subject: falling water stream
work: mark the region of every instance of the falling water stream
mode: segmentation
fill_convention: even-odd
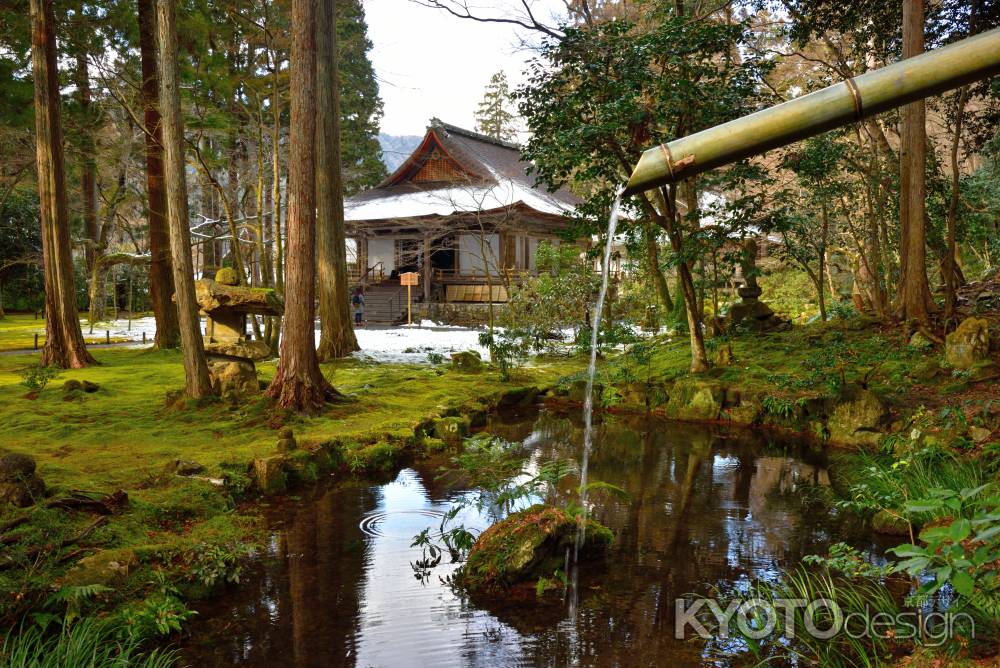
[[[579,524],[569,575],[569,613],[571,621],[575,622],[578,608],[578,553],[585,539],[586,529],[588,473],[589,457],[593,442],[593,390],[595,378],[600,326],[609,280],[609,271],[611,255],[620,209],[622,195],[620,190],[614,201],[608,221],[607,237],[601,269],[601,285],[592,318],[590,354],[584,400],[584,440],[580,471],[580,503],[584,513],[584,521]]]

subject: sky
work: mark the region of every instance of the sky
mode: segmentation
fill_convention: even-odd
[[[378,80],[385,113],[381,125],[382,132],[395,135],[422,135],[431,117],[465,128],[474,129],[474,112],[492,75],[500,70],[505,71],[512,88],[523,80],[522,72],[532,53],[520,46],[521,38],[538,39],[534,34],[519,32],[509,24],[484,24],[454,17],[443,11],[424,7],[407,0],[363,0],[368,24],[368,35],[374,46],[370,55]],[[471,0],[470,4],[494,15],[512,12],[521,5],[519,0]],[[532,7],[539,19],[552,17],[563,5],[562,0],[533,0]]]

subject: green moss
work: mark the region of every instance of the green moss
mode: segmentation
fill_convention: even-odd
[[[398,460],[404,448],[401,443],[389,441],[378,441],[376,443],[351,449],[344,454],[349,470],[356,473],[361,473],[371,471],[387,471],[392,469]]]
[[[560,508],[539,504],[514,514],[488,528],[475,543],[459,576],[460,583],[471,590],[493,588],[549,576],[564,566],[565,550],[576,542],[578,520]],[[587,519],[585,541],[580,553],[581,558],[587,559],[604,554],[613,541],[613,532],[591,519]]]

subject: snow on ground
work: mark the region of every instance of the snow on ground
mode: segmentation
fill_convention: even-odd
[[[418,325],[395,327],[379,327],[359,328],[355,331],[361,350],[353,354],[357,358],[376,362],[409,363],[427,363],[429,353],[441,354],[446,361],[452,352],[463,351],[477,351],[485,359],[489,359],[489,353],[479,345],[478,337],[482,330],[462,327],[438,325],[427,319]]]
[[[358,359],[383,363],[427,363],[429,353],[439,353],[446,361],[452,352],[472,350],[479,352],[484,359],[489,359],[488,352],[477,342],[481,329],[456,326],[439,325],[429,319],[409,326],[357,328],[355,332],[362,349],[353,355]],[[132,320],[130,329],[127,319],[96,324],[94,328],[95,336],[109,330],[113,339],[128,339],[141,342],[144,331],[148,340],[151,344],[155,334],[155,320],[151,317],[143,317]],[[82,325],[84,333],[89,332],[89,325],[84,321]],[[317,326],[316,337],[318,342],[319,331]]]

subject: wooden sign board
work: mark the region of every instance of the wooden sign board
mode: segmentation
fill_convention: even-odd
[[[400,274],[400,286],[415,286],[419,285],[419,274],[415,272],[408,272]]]

